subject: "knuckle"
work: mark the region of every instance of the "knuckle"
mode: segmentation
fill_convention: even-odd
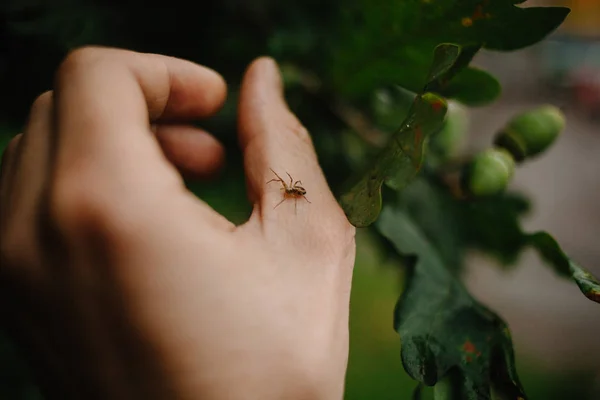
[[[47,213],[50,220],[63,234],[78,234],[83,231],[87,231],[103,223],[108,217],[108,206],[100,200],[93,189],[93,185],[87,184],[88,180],[74,174],[64,178],[53,184],[48,193],[47,206],[48,208]]]
[[[18,143],[23,135],[24,134],[20,133],[16,135],[9,141],[9,142],[6,148],[12,150],[10,151],[14,151],[18,144]]]
[[[10,140],[3,152],[0,161],[0,182],[2,186],[2,190],[4,190],[5,180],[8,176],[11,171],[13,162],[20,141],[23,135],[19,133]]]
[[[35,115],[45,110],[52,105],[53,91],[46,91],[37,97],[32,104],[31,110],[30,111],[30,115]]]
[[[19,133],[12,138],[7,145],[3,153],[3,163],[5,162],[5,158],[11,157],[11,156],[16,150],[21,139],[23,135],[22,133]]]
[[[53,91],[46,91],[37,97],[32,104],[30,109],[28,118],[26,131],[38,120],[49,113],[52,108],[53,98]]]
[[[52,184],[48,192],[46,201],[45,220],[49,223],[66,239],[83,237],[95,238],[109,241],[116,240],[121,241],[138,236],[147,217],[145,206],[128,195],[117,195],[117,189],[96,173],[83,169],[80,171],[62,172],[61,177]]]

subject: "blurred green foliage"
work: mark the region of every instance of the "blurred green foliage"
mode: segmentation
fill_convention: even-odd
[[[509,177],[499,191],[487,196],[466,196],[460,187],[458,175],[476,159],[459,157],[457,144],[465,138],[465,105],[480,106],[494,101],[500,93],[499,81],[486,72],[469,65],[480,49],[511,51],[536,43],[556,28],[568,14],[568,8],[518,8],[519,0],[346,0],[286,2],[275,0],[222,0],[195,4],[181,0],[171,0],[168,5],[154,6],[140,0],[107,1],[93,0],[5,0],[0,7],[0,87],[4,88],[0,99],[1,147],[23,127],[32,100],[43,91],[51,89],[54,71],[70,48],[92,44],[113,46],[189,59],[221,72],[230,86],[229,98],[220,114],[206,121],[197,122],[215,135],[227,148],[228,163],[218,180],[211,182],[189,182],[189,188],[234,222],[243,223],[252,209],[245,196],[243,165],[236,137],[236,105],[238,88],[244,69],[253,58],[266,54],[275,57],[282,67],[288,103],[312,134],[322,168],[351,221],[364,227],[376,220],[383,205],[410,217],[412,229],[401,229],[392,216],[365,230],[371,241],[360,241],[352,304],[350,360],[347,399],[410,398],[417,383],[401,370],[400,343],[392,328],[393,305],[403,286],[410,296],[404,312],[396,315],[396,327],[407,343],[420,343],[403,356],[404,364],[421,365],[444,362],[434,375],[407,368],[411,377],[431,386],[440,379],[453,390],[477,381],[463,399],[491,399],[490,381],[512,385],[505,398],[516,400],[523,396],[512,357],[488,357],[481,368],[468,368],[464,360],[458,360],[452,340],[468,335],[473,343],[483,343],[485,333],[503,339],[504,354],[512,354],[512,346],[502,323],[479,331],[463,323],[449,306],[442,326],[433,334],[403,315],[433,315],[448,303],[431,301],[427,291],[457,287],[467,301],[460,304],[465,315],[475,315],[484,307],[471,298],[460,282],[465,255],[471,248],[485,251],[507,265],[514,264],[525,245],[534,245],[562,276],[573,277],[592,301],[599,283],[568,259],[549,235],[535,241],[520,229],[520,219],[529,206],[526,197],[503,192]],[[530,398],[584,398],[589,379],[568,377],[566,385],[541,373],[530,372],[521,377]],[[13,347],[0,342],[4,362],[0,362],[0,374],[14,374],[0,381],[0,398],[38,399]],[[419,279],[399,268],[407,258],[409,252],[416,269],[424,268]],[[456,381],[445,372],[458,364],[462,370]],[[417,230],[423,246],[407,246]],[[389,226],[397,233],[393,238],[380,227]],[[432,397],[432,390],[424,390],[425,399]],[[365,257],[365,249],[371,249],[375,255]],[[427,257],[436,254],[435,267]],[[439,385],[435,396],[442,397]]]

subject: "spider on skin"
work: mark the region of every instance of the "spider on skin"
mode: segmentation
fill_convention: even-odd
[[[269,169],[274,173],[277,178],[272,179],[266,183],[279,182],[282,184],[281,190],[283,190],[283,199],[273,208],[275,209],[287,199],[295,198],[295,213],[297,208],[297,202],[298,198],[304,198],[308,203],[312,203],[306,198],[306,189],[302,186],[302,182],[299,180],[294,182],[293,178],[290,174],[286,172],[290,180],[289,186],[273,169]]]

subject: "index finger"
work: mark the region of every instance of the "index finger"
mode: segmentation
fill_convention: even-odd
[[[145,54],[116,49],[90,47],[74,51],[64,61],[57,74],[55,89],[57,134],[60,145],[59,159],[67,160],[75,154],[91,156],[98,153],[111,154],[122,154],[127,148],[134,150],[139,157],[149,151],[156,152],[158,145],[154,139],[150,127],[151,122],[158,120],[187,120],[209,116],[220,108],[226,98],[226,86],[222,77],[214,71],[188,61],[154,54]]]

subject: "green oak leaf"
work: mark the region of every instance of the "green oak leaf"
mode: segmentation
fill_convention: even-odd
[[[438,93],[446,97],[455,99],[466,104],[474,105],[482,105],[498,97],[501,91],[501,85],[492,75],[480,69],[474,68],[466,68],[480,49],[480,45],[462,46],[444,43],[437,46],[434,51],[434,62],[423,91]]]
[[[431,93],[427,93],[416,97],[406,119],[398,131],[392,137],[389,143],[382,151],[365,173],[361,174],[349,184],[349,188],[340,198],[340,203],[351,223],[357,227],[366,227],[375,221],[380,213],[382,204],[381,187],[384,182],[395,191],[403,188],[416,176],[422,165],[424,153],[424,144],[427,136],[441,127],[447,109],[447,105],[444,99]]]
[[[561,276],[573,279],[585,296],[591,300],[600,303],[600,283],[598,279],[566,255],[552,236],[546,232],[527,233],[523,231],[520,220],[529,209],[530,205],[527,199],[515,193],[508,193],[465,201],[454,198],[441,183],[428,173],[423,173],[398,195],[397,206],[410,215],[413,222],[418,225],[423,235],[444,261],[444,266],[454,273],[460,272],[464,263],[465,252],[470,249],[478,249],[494,257],[505,266],[514,266],[525,248],[532,246],[551,267]]]
[[[467,246],[483,250],[493,255],[500,261],[507,265],[514,264],[523,250],[528,246],[536,249],[542,258],[561,276],[573,279],[585,296],[592,301],[600,303],[600,281],[589,272],[567,256],[556,241],[549,233],[542,231],[531,233],[524,232],[519,221],[521,215],[527,210],[528,206],[524,199],[512,194],[504,194],[497,196],[463,203],[460,212],[464,223],[462,227]]]
[[[446,97],[454,99],[462,103],[472,106],[480,106],[488,104],[492,100],[496,99],[501,93],[501,86],[498,80],[489,73],[481,69],[471,67],[462,70],[452,79],[447,82],[445,86],[440,89],[440,93]]]
[[[460,46],[449,43],[444,43],[437,46],[434,51],[434,57],[431,69],[427,78],[427,84],[425,88],[426,91],[431,91],[434,87],[443,85],[443,83],[454,75],[455,71],[459,70],[469,63],[473,56],[469,52],[465,52]]]
[[[600,281],[590,273],[566,256],[554,238],[546,232],[541,232],[525,235],[526,243],[533,247],[539,252],[543,259],[551,265],[557,273],[563,276],[572,278],[576,283],[583,294],[589,299],[600,304]]]
[[[467,247],[474,248],[485,252],[493,256],[505,266],[513,266],[517,260],[523,248],[524,243],[522,230],[520,222],[520,218],[530,210],[530,204],[526,198],[514,193],[503,193],[498,195],[481,198],[470,201],[458,201],[459,213],[458,219],[463,222],[461,226]]]
[[[523,235],[519,220],[529,209],[530,205],[527,199],[515,193],[507,193],[468,201],[458,200],[436,176],[425,171],[404,190],[398,194],[397,206],[402,208],[420,228],[427,239],[444,261],[446,267],[454,273],[459,273],[463,270],[465,254],[469,249],[477,249],[494,257],[504,266],[514,266],[523,248]]]
[[[401,190],[416,176],[422,166],[426,140],[429,135],[437,131],[442,127],[447,109],[447,102],[442,98],[432,93],[427,92],[416,96],[408,113],[400,128],[392,137],[389,143],[376,159],[367,171],[352,180],[344,194],[340,198],[340,203],[351,223],[357,227],[366,227],[376,220],[382,208],[381,187],[384,182],[394,190]],[[442,87],[454,75],[461,65],[468,62],[474,53],[474,49],[470,48],[465,51],[462,47],[452,44],[442,44],[436,47],[428,76],[428,87],[434,89]]]
[[[459,213],[460,205],[443,186],[427,178],[427,173],[423,173],[404,190],[398,194],[397,206],[410,215],[413,222],[417,224],[428,241],[436,250],[438,254],[444,261],[446,268],[453,272],[459,272],[462,268],[465,250],[464,227],[464,221]]]
[[[429,74],[424,91],[440,92],[449,82],[457,74],[467,67],[481,47],[480,45],[460,46],[456,44],[448,43],[443,43],[435,47],[434,52],[434,59],[433,66]]]
[[[453,372],[460,377],[452,384],[462,400],[490,400],[493,392],[501,394],[503,399],[524,400],[525,395],[516,372],[511,337],[506,323],[499,317],[473,298],[458,279],[446,268],[435,247],[431,245],[406,212],[386,206],[376,227],[396,248],[400,253],[405,254],[408,271],[405,289],[396,306],[394,326],[401,339],[401,355],[404,368],[411,377],[425,385],[432,386]]]
[[[507,51],[518,49],[537,43],[558,27],[569,13],[569,9],[561,7],[534,7],[524,8],[516,6],[514,0],[468,0],[457,2],[453,0],[355,0],[350,2],[340,11],[339,22],[334,31],[328,67],[332,85],[337,91],[350,97],[358,97],[378,87],[390,84],[397,84],[411,91],[420,92],[427,83],[424,73],[429,64],[429,56],[439,43],[452,43],[467,47],[473,56],[479,48]],[[470,71],[461,77],[462,82],[447,93],[453,97],[472,105],[483,104],[494,100],[498,93],[498,82],[490,75]],[[475,100],[468,96],[467,88],[478,87],[470,80],[477,80],[483,89]],[[466,62],[456,69],[455,74],[467,67],[471,58],[465,57]]]

